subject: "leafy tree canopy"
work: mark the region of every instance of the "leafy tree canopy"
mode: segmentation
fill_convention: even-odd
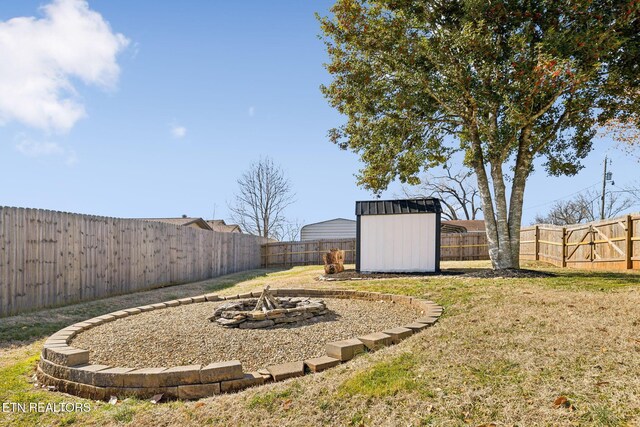
[[[637,118],[638,106],[640,29],[638,0],[508,1],[462,0],[337,0],[331,10],[332,16],[319,18],[331,61],[326,66],[334,81],[321,89],[333,107],[346,116],[346,123],[330,131],[330,138],[342,148],[359,152],[364,165],[358,176],[359,184],[378,193],[395,179],[417,185],[419,171],[444,164],[454,151],[463,150],[466,164],[476,172],[493,260],[496,268],[518,266],[518,242],[525,183],[538,156],[551,175],[574,174],[581,168],[580,161],[590,152],[597,125],[615,119],[628,120]],[[502,165],[510,165],[511,173],[507,180]],[[508,191],[505,181],[512,183]]]

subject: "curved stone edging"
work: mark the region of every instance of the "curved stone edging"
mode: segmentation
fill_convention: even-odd
[[[71,325],[50,336],[45,342],[37,370],[38,382],[55,387],[60,391],[86,398],[103,401],[113,395],[146,398],[161,393],[168,399],[195,399],[222,393],[233,392],[272,381],[281,381],[289,378],[303,376],[307,372],[319,372],[352,359],[357,354],[395,344],[435,323],[444,310],[434,302],[402,295],[340,289],[271,289],[273,295],[288,297],[319,297],[348,298],[378,301],[382,300],[417,307],[422,315],[412,323],[359,337],[327,343],[325,356],[311,359],[269,366],[256,372],[244,372],[240,361],[235,360],[214,363],[206,366],[196,365],[137,369],[102,365],[89,363],[89,350],[80,349],[69,346],[69,342],[75,335],[101,324],[144,312],[187,304],[251,298],[256,298],[261,292],[244,293],[231,296],[219,296],[214,293],[121,310]]]

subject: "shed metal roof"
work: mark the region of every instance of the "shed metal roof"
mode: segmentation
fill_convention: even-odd
[[[351,219],[341,218],[335,218],[333,219],[327,220],[314,223],[307,224],[302,227],[302,229],[312,226],[334,222],[345,222],[356,223],[356,221]]]
[[[440,213],[441,209],[440,200],[435,198],[422,198],[418,199],[381,200],[367,201],[356,201],[356,215],[377,215],[400,214],[427,213]]]

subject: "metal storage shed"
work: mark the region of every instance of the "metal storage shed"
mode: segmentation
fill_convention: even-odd
[[[357,229],[356,244],[356,270],[364,272],[439,272],[440,248],[441,211],[440,200],[433,198],[417,199],[361,201],[356,202]]]
[[[301,228],[300,235],[300,240],[303,241],[325,239],[354,239],[356,236],[356,221],[342,218],[333,219],[306,225]]]

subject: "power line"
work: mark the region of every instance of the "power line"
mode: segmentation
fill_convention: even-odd
[[[599,185],[599,182],[596,182],[596,183],[570,194],[547,202],[532,206],[528,207],[522,211],[525,211],[530,210],[535,208],[544,206],[573,196],[591,188],[597,185]]]
[[[640,192],[640,188],[631,188],[624,190],[610,191],[607,193],[631,193]]]

